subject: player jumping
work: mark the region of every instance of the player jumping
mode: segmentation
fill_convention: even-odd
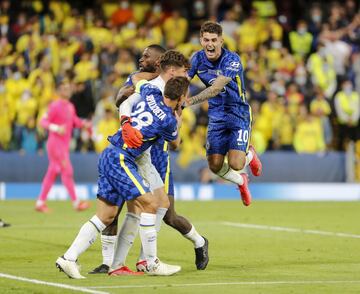
[[[207,88],[197,95],[187,99],[187,104],[192,105],[200,103],[208,100],[209,106],[208,112],[209,120],[206,149],[207,149],[207,157],[210,170],[221,177],[238,185],[244,205],[248,206],[251,202],[251,196],[248,186],[248,178],[246,173],[242,172],[245,166],[250,165],[251,172],[256,176],[261,175],[262,169],[261,163],[253,147],[249,146],[251,127],[251,109],[246,100],[243,70],[239,55],[223,48],[222,27],[217,23],[208,21],[201,26],[200,33],[200,40],[203,50],[196,52],[191,61],[191,68],[188,75],[192,78],[197,75],[206,86]],[[227,154],[228,162],[224,161]]]

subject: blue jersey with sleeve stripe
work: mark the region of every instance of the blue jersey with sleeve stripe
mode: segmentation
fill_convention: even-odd
[[[172,109],[164,104],[162,93],[157,87],[147,83],[146,83],[140,87],[141,100],[134,106],[131,116],[132,124],[133,127],[141,131],[144,143],[140,148],[127,148],[127,147],[122,138],[121,130],[108,138],[109,142],[114,146],[122,149],[122,153],[129,155],[135,159],[158,140],[162,138],[167,141],[172,141],[176,139],[178,134],[177,131],[177,121],[173,113]]]
[[[189,75],[192,79],[196,74],[207,87],[211,86],[215,79],[220,75],[231,78],[232,79],[217,96],[208,99],[209,107],[208,113],[209,117],[209,124],[214,123],[225,123],[231,121],[235,121],[244,115],[248,116],[250,109],[245,97],[245,89],[243,73],[244,70],[239,55],[224,48],[222,48],[221,56],[214,62],[208,60],[204,50],[196,52],[192,58],[191,63],[191,68],[189,71]]]
[[[132,78],[133,75],[139,73],[139,71],[136,71],[130,74],[129,75],[124,84],[124,86],[132,86],[134,85],[131,78]]]

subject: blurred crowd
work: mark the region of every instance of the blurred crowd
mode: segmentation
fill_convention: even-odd
[[[252,106],[253,116],[252,142],[260,153],[269,150],[294,150],[300,153],[316,153],[331,150],[345,150],[348,140],[359,141],[360,94],[360,22],[359,3],[354,0],[336,1],[231,1],[227,0],[159,1],[18,1],[0,0],[0,150],[19,150],[23,153],[44,152],[46,133],[39,125],[40,118],[44,115],[50,102],[57,98],[56,83],[64,77],[71,79],[74,91],[72,99],[79,117],[92,120],[93,130],[78,130],[74,135],[71,150],[86,152],[91,151],[101,152],[107,144],[106,137],[118,129],[119,124],[113,98],[129,74],[136,70],[139,57],[145,47],[151,44],[159,44],[168,49],[176,49],[188,57],[201,48],[199,41],[199,28],[204,21],[209,19],[217,21],[223,26],[225,47],[240,54],[245,71],[247,98]],[[205,149],[207,118],[207,103],[194,108],[184,110],[181,134],[183,141],[179,155],[179,164],[185,167],[194,159],[205,157]],[[194,79],[191,88],[192,93],[196,93],[205,87],[199,80]]]

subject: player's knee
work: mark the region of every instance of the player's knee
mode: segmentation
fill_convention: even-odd
[[[117,233],[118,222],[118,218],[116,216],[113,221],[102,231],[102,234],[106,236],[115,236]]]
[[[223,161],[221,160],[212,160],[207,163],[209,163],[209,167],[212,172],[216,174],[217,173],[221,170],[223,163]]]
[[[149,193],[147,193],[137,198],[136,199],[134,203],[136,207],[135,213],[136,212],[143,212],[155,214],[159,206],[159,201],[158,203],[157,199],[154,199],[153,195]]]
[[[110,225],[113,223],[115,216],[116,215],[108,214],[101,214],[103,215],[98,215],[99,218],[104,225],[108,227]]]
[[[234,158],[229,158],[229,166],[234,170],[239,171],[237,170],[242,170],[245,166],[245,160],[246,160],[245,156],[242,156]]]

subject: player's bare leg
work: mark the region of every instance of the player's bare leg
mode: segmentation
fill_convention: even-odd
[[[164,218],[164,222],[175,229],[194,244],[195,250],[195,263],[198,270],[204,270],[209,262],[208,249],[208,240],[197,232],[195,228],[187,219],[182,216],[178,215],[175,210],[175,202],[173,196],[169,196],[170,204],[169,208]]]

